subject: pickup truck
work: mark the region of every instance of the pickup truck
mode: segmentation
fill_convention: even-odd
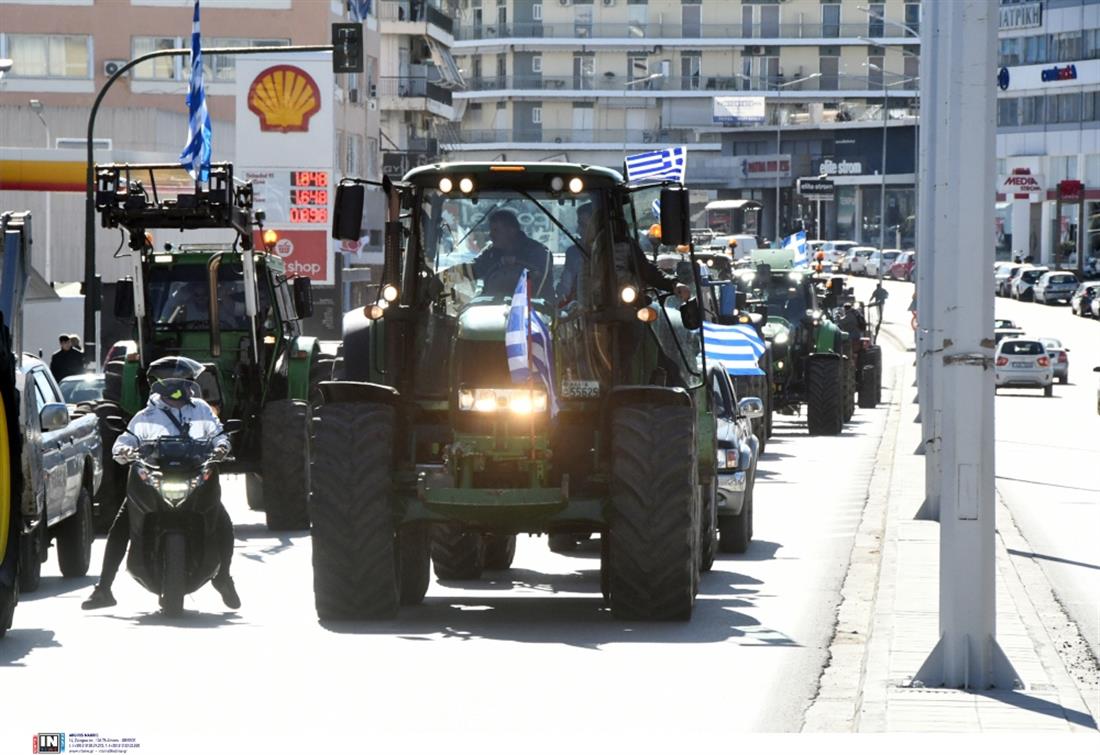
[[[22,403],[21,415],[24,440],[22,459],[24,486],[22,497],[22,540],[19,584],[22,591],[32,593],[39,585],[42,563],[47,559],[49,543],[55,539],[60,570],[64,577],[80,577],[86,575],[90,565],[93,530],[93,499],[103,475],[102,448],[98,417],[92,412],[71,414],[51,373],[42,361],[25,354],[16,375],[16,384]]]

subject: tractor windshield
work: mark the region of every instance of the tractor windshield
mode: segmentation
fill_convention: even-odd
[[[206,264],[183,265],[175,264],[170,266],[154,266],[149,273],[149,310],[155,328],[178,330],[202,330],[210,327],[210,291]],[[245,306],[243,272],[240,265],[225,264],[219,267],[217,289],[219,323],[221,330],[247,330],[249,326]],[[264,286],[260,286],[259,312],[267,312],[269,298]]]
[[[458,196],[427,189],[422,196],[422,258],[429,269],[437,274],[452,312],[478,297],[502,298],[513,296],[521,271],[528,270],[528,290],[532,299],[563,305],[580,297],[583,288],[582,271],[590,255],[594,225],[591,221],[598,197],[585,192],[577,195],[551,196],[548,192],[504,190],[484,191],[475,196]]]
[[[768,304],[768,318],[781,318],[796,326],[814,306],[813,294],[802,273],[773,272],[767,275],[749,273],[738,278],[738,287],[747,293],[750,300]]]

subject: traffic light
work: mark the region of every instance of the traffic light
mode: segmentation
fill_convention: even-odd
[[[333,73],[359,73],[364,71],[363,36],[363,31],[361,23],[332,23]]]

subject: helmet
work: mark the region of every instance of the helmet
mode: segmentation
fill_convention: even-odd
[[[147,370],[147,376],[151,391],[158,393],[165,399],[181,401],[198,394],[196,381],[205,369],[202,364],[190,358],[179,356],[162,357],[151,363]]]

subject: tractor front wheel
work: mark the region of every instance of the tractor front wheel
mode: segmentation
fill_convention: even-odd
[[[436,576],[439,580],[456,581],[476,580],[480,578],[482,572],[486,567],[486,555],[485,538],[479,533],[469,529],[459,522],[446,522],[435,525],[431,545],[431,556]]]
[[[309,445],[309,405],[303,400],[286,399],[271,402],[264,407],[262,418],[262,476],[263,504],[268,528],[273,531],[303,530],[310,528],[307,504],[310,490]]]
[[[844,380],[844,361],[838,358],[815,358],[810,360],[807,366],[807,409],[808,429],[810,435],[838,435],[842,432],[846,388]]]

